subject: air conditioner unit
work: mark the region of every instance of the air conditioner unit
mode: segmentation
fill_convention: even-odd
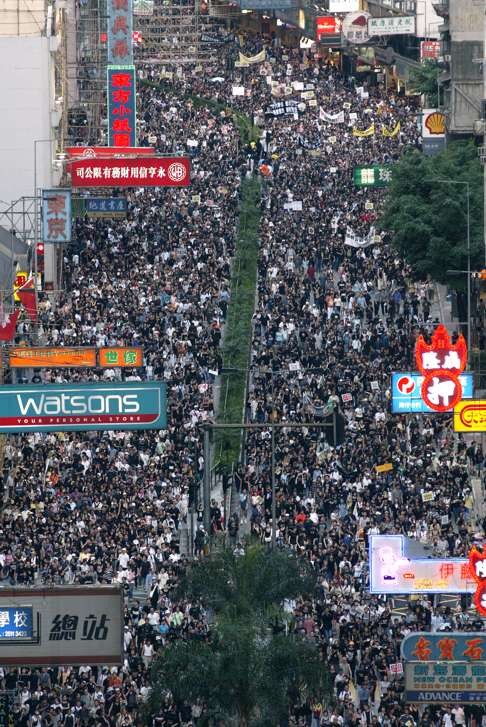
[[[447,54],[443,56],[443,58],[444,62],[449,63],[451,62],[451,55]]]

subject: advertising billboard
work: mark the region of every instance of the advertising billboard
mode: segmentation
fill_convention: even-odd
[[[42,219],[43,239],[44,243],[62,243],[71,241],[71,230],[72,226],[71,207],[71,190],[67,189],[44,189],[42,192]]]
[[[420,56],[421,60],[428,59],[436,59],[439,57],[441,44],[440,41],[434,40],[425,40],[420,42]]]
[[[135,68],[132,64],[127,66],[108,66],[107,71],[108,125],[108,145],[116,147],[135,147],[136,141],[136,83]]]
[[[373,165],[375,166],[362,167],[364,166],[355,167],[353,173],[353,179],[355,186],[359,188],[363,187],[380,188],[386,187],[390,185],[392,180],[392,167],[388,165]]]
[[[445,146],[446,140],[446,118],[443,113],[435,109],[424,109],[422,112],[422,146],[423,152],[427,155],[434,155],[441,151]]]
[[[9,641],[14,641],[26,639],[32,640],[34,637],[34,631],[33,610],[32,606],[20,605],[16,606],[2,606],[0,609],[0,644]]]
[[[23,635],[0,638],[0,660],[3,665],[27,666],[32,665],[74,665],[87,664],[120,665],[123,661],[123,598],[120,586],[64,586],[44,588],[5,588],[0,590],[0,621],[9,619],[8,633],[19,631]],[[15,622],[28,625],[16,628]]]
[[[82,384],[6,385],[0,386],[0,433],[13,433],[59,431],[130,430],[135,429],[165,429],[167,424],[166,409],[166,384],[158,382],[119,382],[113,383]]]
[[[188,157],[150,157],[146,158],[133,158],[85,159],[74,161],[70,164],[72,183],[72,187],[160,187],[167,186],[184,187],[189,185],[190,179],[190,161]]]
[[[486,432],[486,400],[473,400],[471,401],[462,401],[457,404],[454,409],[454,431],[459,432]]]
[[[316,38],[318,41],[328,36],[340,35],[342,23],[340,18],[333,16],[321,16],[316,18]]]
[[[476,585],[470,574],[469,563],[466,558],[436,558],[418,555],[412,552],[412,547],[417,544],[401,535],[371,535],[369,539],[369,574],[370,592],[377,594],[447,593],[474,593]]]
[[[98,197],[94,198],[84,198],[84,206],[86,215],[90,217],[109,218],[123,218],[127,216],[128,204],[126,199],[121,197]]]
[[[484,662],[478,663],[445,662],[415,663],[405,664],[405,701],[412,703],[445,703],[450,702],[466,704],[477,703],[477,704],[486,703],[486,666]]]
[[[407,635],[401,642],[401,658],[409,662],[415,661],[426,662],[457,661],[462,662],[471,662],[486,659],[486,633],[462,632],[415,632]],[[484,672],[486,676],[486,667]]]
[[[143,349],[140,347],[114,347],[106,348],[99,348],[99,366],[103,368],[120,367],[141,367],[143,364]]]
[[[421,394],[422,384],[424,380],[424,376],[417,372],[393,372],[391,382],[391,409],[392,413],[400,414],[411,413],[436,413],[423,400]],[[470,373],[465,373],[458,376],[462,386],[462,396],[467,399],[473,397],[473,375]]]
[[[11,368],[40,368],[44,367],[55,368],[71,368],[96,367],[96,348],[70,347],[62,347],[58,348],[50,347],[45,348],[31,347],[14,347],[9,350],[9,364]]]

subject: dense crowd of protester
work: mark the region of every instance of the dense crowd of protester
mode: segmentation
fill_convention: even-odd
[[[433,286],[412,281],[410,271],[391,249],[385,236],[371,233],[369,245],[357,248],[344,244],[348,227],[360,238],[368,237],[380,207],[383,191],[355,189],[352,170],[359,165],[391,165],[407,146],[419,146],[415,108],[408,98],[345,77],[330,63],[311,52],[252,36],[236,36],[221,46],[203,72],[188,66],[170,79],[156,66],[141,69],[139,89],[140,144],[156,135],[158,152],[192,154],[192,179],[190,189],[131,191],[126,221],[77,219],[73,245],[65,257],[64,291],[54,303],[46,299],[40,304],[39,339],[46,345],[143,345],[145,367],[122,374],[127,380],[165,379],[169,393],[168,430],[149,432],[28,434],[7,445],[9,498],[0,518],[0,577],[3,584],[122,583],[125,592],[124,661],[122,668],[56,668],[0,672],[3,689],[18,691],[15,726],[133,725],[149,694],[149,670],[158,648],[171,638],[205,638],[208,626],[202,606],[177,599],[174,588],[186,563],[179,544],[181,525],[186,522],[189,494],[204,468],[197,424],[212,416],[216,399],[215,380],[222,363],[220,345],[231,292],[229,285],[242,177],[258,175],[262,185],[258,294],[254,317],[248,421],[320,422],[330,407],[344,416],[344,441],[338,448],[320,428],[279,431],[276,455],[277,541],[309,558],[318,574],[319,588],[314,601],[289,604],[295,630],[318,642],[332,678],[333,703],[298,704],[289,716],[290,725],[348,725],[453,724],[450,710],[427,709],[421,716],[402,702],[403,683],[389,673],[404,635],[412,630],[473,628],[464,601],[442,607],[424,595],[398,614],[385,599],[368,594],[367,547],[369,533],[399,532],[432,545],[439,554],[463,556],[476,535],[467,467],[482,464],[482,452],[451,433],[450,417],[390,415],[390,372],[411,369],[416,333],[434,329]],[[239,498],[237,517],[224,524],[217,503],[211,511],[214,526],[227,528],[234,546],[245,529],[266,543],[271,540],[270,435],[264,430],[247,437],[243,463],[235,475]],[[154,725],[198,724],[202,705],[174,705],[169,698]],[[119,369],[102,372],[40,371],[35,380],[54,382],[117,379]],[[260,127],[260,140],[243,144],[226,105],[240,110]],[[265,49],[265,60],[245,68],[233,67],[239,51],[250,57]],[[273,115],[268,108],[281,100],[296,100],[292,113]],[[206,537],[201,529],[196,536],[196,552],[203,555]],[[193,103],[195,95],[219,102],[211,107]],[[393,472],[377,474],[375,465],[393,463]],[[455,724],[464,724],[462,708],[455,707]],[[28,324],[20,324],[19,337],[30,336]],[[327,121],[322,111],[333,117],[343,112],[342,121]],[[374,134],[354,136],[372,126]],[[433,502],[422,496],[433,490]]]

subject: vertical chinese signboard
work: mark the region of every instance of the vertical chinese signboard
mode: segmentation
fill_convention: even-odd
[[[107,14],[108,18],[107,23],[108,56],[107,65],[133,65],[133,37],[132,0],[107,0]]]
[[[4,622],[6,638],[0,638],[0,660],[3,665],[69,665],[92,664],[117,665],[123,662],[122,630],[123,626],[123,600],[120,586],[62,586],[42,589],[10,588],[2,589],[0,596],[0,621]]]
[[[136,143],[136,86],[135,69],[133,65],[124,66],[108,66],[107,73],[108,105],[108,145],[116,147],[135,147]]]
[[[71,212],[71,190],[65,189],[44,189],[42,192],[42,209],[43,239],[44,243],[62,243],[71,241],[71,225],[72,221]]]
[[[462,399],[462,386],[458,376],[465,370],[467,362],[467,345],[461,333],[453,344],[444,325],[440,324],[436,328],[431,338],[431,343],[427,344],[422,335],[418,337],[415,348],[415,356],[418,369],[424,377],[421,389],[422,398],[429,407],[439,412],[445,412],[451,410]]]

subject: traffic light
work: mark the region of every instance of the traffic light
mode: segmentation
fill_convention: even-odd
[[[44,272],[44,242],[38,242],[36,245],[37,267],[37,271],[40,272]]]

